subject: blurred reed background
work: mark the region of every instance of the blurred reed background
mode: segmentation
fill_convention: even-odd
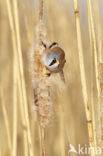
[[[78,0],[79,11],[78,13],[77,0],[44,0],[44,21],[48,39],[52,42],[55,41],[64,49],[66,56],[66,64],[64,68],[64,72],[66,80],[66,89],[60,88],[56,84],[55,90],[55,94],[53,106],[54,111],[49,125],[46,129],[45,137],[46,149],[46,156],[59,156],[78,155],[74,153],[68,153],[69,149],[69,144],[71,144],[77,149],[79,143],[82,146],[92,144],[95,146],[103,147],[103,73],[103,51],[102,53],[103,45],[103,1],[101,0],[96,1],[90,0]],[[33,90],[29,68],[29,61],[28,56],[30,52],[29,49],[33,43],[35,46],[35,28],[38,23],[38,11],[39,1],[35,0],[5,0],[0,2],[0,156],[29,156],[40,156],[41,151],[40,142],[40,136],[38,123],[35,121],[32,109],[33,105]],[[89,106],[91,110],[87,110]],[[93,131],[91,130],[93,125]]]

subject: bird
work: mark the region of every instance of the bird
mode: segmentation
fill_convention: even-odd
[[[43,45],[45,49],[44,48],[43,57],[43,62],[45,66],[50,72],[48,75],[50,76],[52,72],[53,73],[58,73],[63,71],[63,67],[64,67],[66,61],[65,57],[65,53],[63,49],[60,47],[59,47],[57,42],[53,42],[48,48],[45,43],[42,42]]]

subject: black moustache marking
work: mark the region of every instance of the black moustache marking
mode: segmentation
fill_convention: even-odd
[[[57,42],[54,42],[48,47],[51,48],[59,43],[57,43]]]
[[[45,49],[47,48],[46,44],[42,41],[42,43]]]
[[[56,58],[52,59],[54,60],[48,65],[51,66],[56,63]]]

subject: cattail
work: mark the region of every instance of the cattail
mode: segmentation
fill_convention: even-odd
[[[42,41],[46,40],[46,33],[44,28],[44,24],[42,20],[43,12],[43,1],[40,1],[39,21],[39,22],[36,28],[36,42],[35,49],[32,48],[32,55],[31,59],[32,63],[32,71],[34,91],[34,109],[36,114],[37,120],[38,120],[40,125],[45,128],[45,126],[47,126],[49,122],[49,118],[51,114],[51,108],[52,104],[51,95],[51,89],[50,91],[51,85],[51,78],[47,76],[47,73],[49,73],[48,69],[46,69],[45,65],[44,65],[42,60],[44,48],[42,44]]]
[[[46,74],[48,73],[48,71],[42,63],[41,61],[42,59],[42,55],[39,53],[43,51],[42,46],[39,50],[35,51],[34,58],[34,95],[35,105],[37,113],[37,117],[39,122],[42,127],[44,127],[48,124],[49,120],[49,117],[51,113],[51,108],[52,102],[50,94],[51,81],[52,80],[48,78]]]
[[[46,155],[45,142],[45,128],[48,124],[50,119],[52,106],[51,91],[51,78],[47,76],[48,70],[43,63],[42,59],[43,55],[44,48],[42,44],[44,41],[46,37],[46,33],[44,28],[43,17],[43,0],[40,0],[39,15],[39,19],[38,24],[36,30],[36,40],[35,49],[32,49],[32,55],[31,59],[32,63],[32,71],[34,91],[34,115],[35,115],[37,120],[39,123],[40,127],[41,145],[41,155],[44,156]]]

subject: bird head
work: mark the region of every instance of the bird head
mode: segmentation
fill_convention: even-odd
[[[56,72],[54,73],[60,72],[63,68],[66,61],[65,58],[65,54],[63,50],[58,46],[53,47],[53,49],[50,45],[50,48],[46,48],[44,51],[43,58],[43,63],[45,64],[46,68],[52,72]]]

